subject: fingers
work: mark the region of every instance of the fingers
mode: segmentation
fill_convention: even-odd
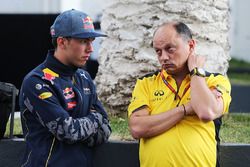
[[[188,67],[190,71],[196,67],[201,67],[201,69],[204,65],[206,60],[206,57],[204,56],[198,56],[193,52],[195,51],[190,51],[190,53],[188,59]]]
[[[193,115],[197,114],[194,112],[190,103],[187,103],[186,105],[185,103],[186,115]]]
[[[211,91],[216,98],[217,99],[221,97],[222,97],[222,93],[215,88],[214,87]]]

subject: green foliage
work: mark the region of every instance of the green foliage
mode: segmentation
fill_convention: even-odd
[[[246,61],[233,58],[229,61],[229,68],[239,68],[237,67],[246,68],[250,68],[250,62],[246,62]]]
[[[250,143],[250,114],[235,113],[231,113],[229,114],[224,116],[223,119],[223,123],[220,134],[221,139],[222,143]]]
[[[250,74],[244,73],[238,74],[240,73],[228,73],[228,76],[230,80],[231,84],[244,85],[250,85]]]
[[[130,134],[128,126],[128,120],[127,118],[123,118],[114,116],[112,117],[110,117],[110,122],[112,130],[111,139],[116,140],[133,140],[133,139]]]
[[[14,129],[13,135],[22,135],[22,130],[20,118],[16,118],[14,121],[14,125],[13,129]],[[6,126],[6,128],[5,137],[9,137],[10,129],[10,121],[9,121]]]
[[[230,60],[229,65],[229,69],[228,76],[230,80],[231,84],[244,85],[250,85],[250,74],[246,72],[244,73],[234,72],[233,68],[234,69],[241,69],[241,71],[244,71],[245,68],[245,71],[249,71],[250,69],[250,62],[245,62],[247,61],[239,60],[234,58]]]

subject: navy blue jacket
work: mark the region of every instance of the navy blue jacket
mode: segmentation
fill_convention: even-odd
[[[57,60],[54,56],[54,51],[49,51],[46,60],[28,74],[25,77],[21,88],[19,101],[20,105],[23,131],[25,136],[26,145],[26,149],[22,165],[25,167],[43,167],[47,166],[54,167],[92,167],[92,147],[107,141],[111,133],[109,123],[106,112],[97,97],[95,86],[89,74],[84,70],[66,66]]]

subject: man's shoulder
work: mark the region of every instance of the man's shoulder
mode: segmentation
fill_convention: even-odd
[[[210,84],[213,85],[213,84],[220,85],[224,85],[228,87],[232,87],[229,85],[231,85],[229,80],[227,76],[220,73],[208,73],[207,78],[207,82],[210,86]]]
[[[212,72],[210,72],[206,71],[206,77],[216,79],[220,79],[218,80],[223,79],[221,80],[226,79],[227,79],[227,76],[220,73]]]

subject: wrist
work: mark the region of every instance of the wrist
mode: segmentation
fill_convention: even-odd
[[[182,104],[184,115],[183,113],[184,118],[187,114],[186,108],[184,104]]]
[[[196,68],[193,68],[190,72],[190,77],[195,76],[195,75],[198,76],[202,77],[206,77],[206,71],[202,68],[194,67]]]

